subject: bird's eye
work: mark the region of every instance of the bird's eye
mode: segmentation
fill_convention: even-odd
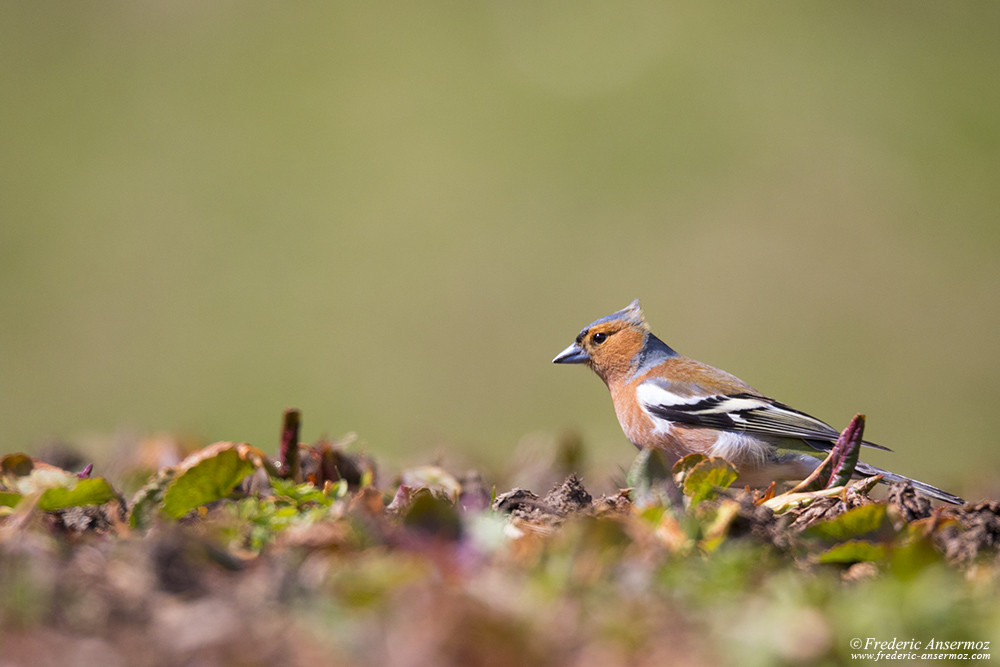
[[[607,338],[607,334],[602,332],[595,332],[591,337],[592,344],[599,345],[604,342]]]

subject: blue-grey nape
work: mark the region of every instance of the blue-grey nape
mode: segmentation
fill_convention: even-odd
[[[648,333],[646,337],[641,355],[642,359],[641,363],[650,363],[653,365],[657,365],[666,359],[679,356],[679,354],[652,333]]]
[[[667,359],[679,356],[679,354],[651,333],[647,333],[643,347],[639,354],[633,371],[627,380],[628,384],[651,369],[657,366]]]

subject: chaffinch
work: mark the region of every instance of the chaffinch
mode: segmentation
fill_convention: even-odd
[[[586,364],[608,385],[620,425],[628,439],[639,448],[660,448],[673,462],[692,452],[725,458],[740,470],[739,483],[760,488],[772,482],[803,479],[817,467],[838,437],[838,431],[820,420],[775,401],[729,373],[681,355],[651,333],[637,299],[623,309],[590,323],[577,335],[575,342],[557,355],[552,363]],[[954,504],[965,503],[960,497],[921,482],[859,462],[856,467],[857,474],[868,476],[879,474],[888,482],[907,481],[924,494]],[[887,448],[865,441],[866,447]]]

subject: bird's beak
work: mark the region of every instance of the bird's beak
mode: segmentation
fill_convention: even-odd
[[[569,364],[584,363],[590,360],[589,354],[577,343],[573,343],[557,355],[552,361],[552,363],[565,363]]]

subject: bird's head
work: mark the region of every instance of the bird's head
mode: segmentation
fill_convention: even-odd
[[[628,374],[634,369],[643,350],[650,332],[637,298],[623,309],[596,320],[581,330],[573,343],[554,358],[552,363],[580,363],[587,364],[606,382],[620,374]]]

